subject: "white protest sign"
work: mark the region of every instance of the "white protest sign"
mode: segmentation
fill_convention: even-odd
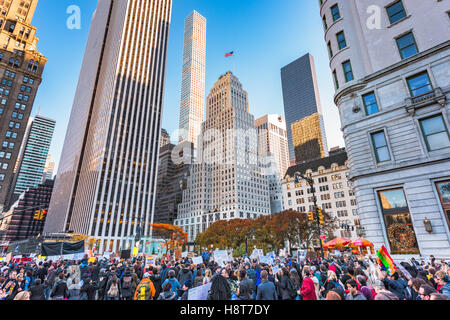
[[[190,289],[188,292],[188,300],[193,301],[202,301],[207,300],[208,293],[211,288],[212,283],[210,281],[208,284],[194,288]]]
[[[226,261],[228,261],[229,257],[228,252],[225,250],[219,250],[214,252],[214,260],[217,261],[221,260]]]
[[[197,265],[201,265],[203,263],[203,259],[200,255],[200,257],[195,257],[191,260],[193,260],[193,264]]]
[[[188,256],[188,252],[182,252],[181,257],[183,258],[187,258]]]
[[[272,267],[272,270],[274,275],[278,273],[279,269],[277,266],[273,266],[275,267]]]

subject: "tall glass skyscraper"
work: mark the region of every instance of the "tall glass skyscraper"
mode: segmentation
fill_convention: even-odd
[[[165,78],[167,49],[172,4],[172,0],[99,0],[97,9],[93,18],[63,150],[44,232],[54,232],[71,231],[96,237],[101,240],[99,251],[118,251],[128,236],[135,235],[138,227],[145,236],[150,235],[154,207]]]
[[[28,189],[37,187],[41,183],[53,134],[55,127],[55,121],[40,115],[37,115],[31,122],[27,134],[26,139],[24,143],[16,177],[16,181],[14,189],[14,196],[17,197]]]
[[[197,139],[201,132],[201,126],[204,119],[205,99],[205,74],[206,52],[206,19],[194,10],[185,20],[183,63],[180,111],[180,116],[179,127],[180,131],[179,138],[179,142],[187,141],[193,143],[195,148],[197,148]]]
[[[328,154],[328,149],[320,99],[315,68],[314,58],[309,53],[298,59],[281,69],[281,76],[284,102],[285,118],[287,127],[290,161],[294,160],[298,163],[322,157]],[[294,137],[292,126],[298,122],[313,115],[317,115],[318,121],[320,128],[312,131],[322,133],[314,137],[309,136],[306,143],[304,137]]]

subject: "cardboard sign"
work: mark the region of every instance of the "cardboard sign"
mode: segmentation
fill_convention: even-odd
[[[147,268],[155,264],[156,258],[156,256],[154,255],[150,255],[146,257],[145,268]]]
[[[211,288],[212,283],[210,281],[208,284],[194,288],[190,289],[188,292],[188,300],[193,301],[202,301],[207,300],[208,294],[208,293]]]
[[[195,257],[191,260],[193,260],[193,264],[197,265],[201,265],[203,263],[203,259],[200,255],[200,257]]]

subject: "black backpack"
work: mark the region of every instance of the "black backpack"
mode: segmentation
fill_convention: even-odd
[[[287,287],[288,293],[291,298],[291,299],[295,299],[297,296],[297,291],[295,287],[295,285],[292,279],[288,278]]]

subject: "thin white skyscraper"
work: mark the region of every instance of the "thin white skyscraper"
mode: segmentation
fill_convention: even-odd
[[[181,96],[179,130],[179,142],[187,141],[193,143],[195,148],[197,148],[197,139],[201,132],[201,126],[204,119],[205,99],[205,74],[206,52],[206,19],[195,10],[185,19],[184,47],[183,58]]]

